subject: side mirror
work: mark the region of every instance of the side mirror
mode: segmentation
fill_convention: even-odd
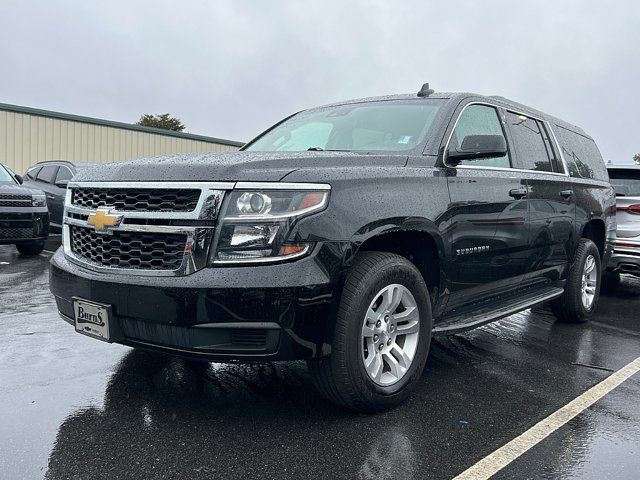
[[[22,176],[18,174],[15,174],[15,178],[19,184],[23,184],[24,182],[24,180]]]
[[[470,135],[463,138],[462,146],[458,149],[450,149],[447,155],[448,163],[454,166],[459,164],[462,160],[474,160],[490,158],[496,158],[501,157],[507,154],[507,146],[504,137],[500,135]]]
[[[66,189],[68,185],[69,181],[67,180],[61,180],[57,182],[56,181],[55,185],[60,188]]]

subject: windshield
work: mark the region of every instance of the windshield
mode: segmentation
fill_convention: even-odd
[[[609,169],[610,181],[614,188],[618,196],[640,196],[640,169]]]
[[[3,165],[0,165],[0,183],[7,183],[14,184],[16,183],[13,177],[7,170]]]
[[[402,151],[414,148],[426,135],[443,100],[431,99],[418,100],[371,102],[336,106],[302,112],[288,119],[247,146],[244,150],[253,151],[297,151],[320,150],[359,151]]]

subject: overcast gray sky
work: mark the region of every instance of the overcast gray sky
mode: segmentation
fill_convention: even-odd
[[[640,4],[637,0],[609,1],[564,0],[527,2],[510,0],[456,1],[351,1],[347,0],[299,1],[133,1],[111,0],[105,2],[2,0],[0,7],[0,102],[135,123],[141,113],[170,112],[183,120],[189,132],[245,141],[277,120],[297,110],[339,100],[372,95],[413,92],[426,80],[438,91],[468,91],[506,96],[581,126],[596,139],[606,160],[627,164],[640,149]]]

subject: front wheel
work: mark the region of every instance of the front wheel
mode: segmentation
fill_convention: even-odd
[[[552,311],[559,320],[566,323],[582,323],[587,321],[592,315],[596,308],[600,294],[602,270],[599,250],[591,240],[581,238],[573,264],[570,269],[563,295],[551,303]]]
[[[17,244],[16,247],[19,253],[23,256],[34,256],[39,254],[43,251],[44,247],[44,242],[32,242],[34,243]]]
[[[353,267],[346,280],[336,319],[331,355],[308,362],[311,374],[320,393],[334,403],[357,411],[372,412],[388,409],[404,401],[418,382],[425,365],[431,339],[432,321],[429,293],[421,274],[414,265],[402,256],[380,252],[365,252],[357,256]]]

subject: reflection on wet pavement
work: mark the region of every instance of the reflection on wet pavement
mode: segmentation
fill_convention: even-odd
[[[303,363],[247,365],[200,364],[103,343],[79,335],[58,317],[47,289],[47,257],[24,260],[0,246],[0,278],[0,343],[0,413],[0,478],[241,478],[451,478],[610,374],[605,370],[577,365],[582,364],[617,369],[639,355],[640,325],[634,319],[640,306],[640,281],[626,278],[621,292],[603,299],[598,319],[587,325],[576,326],[557,324],[545,309],[523,313],[463,335],[436,338],[421,386],[405,405],[380,415],[358,415],[339,409],[321,399],[312,386]],[[526,478],[522,471],[538,473],[552,472],[565,478],[591,478],[589,464],[593,456],[606,463],[606,456],[595,453],[601,448],[630,445],[615,440],[629,420],[638,424],[637,411],[628,410],[637,404],[638,385],[637,378],[564,427],[551,447],[540,443],[543,454],[511,464],[510,478]],[[610,457],[639,469],[640,459],[620,454]],[[582,477],[570,476],[579,464]],[[621,437],[638,434],[630,427]],[[569,449],[576,442],[583,448]]]

